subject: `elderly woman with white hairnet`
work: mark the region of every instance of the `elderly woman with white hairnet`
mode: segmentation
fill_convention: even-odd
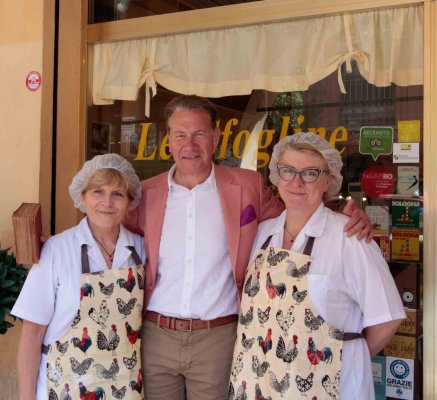
[[[84,164],[71,183],[70,192],[74,205],[86,214],[77,226],[51,237],[44,245],[39,262],[32,267],[21,293],[11,313],[24,320],[18,354],[18,370],[20,399],[91,399],[118,398],[141,399],[142,384],[139,334],[141,326],[144,280],[143,266],[145,259],[144,245],[141,237],[125,229],[121,224],[128,209],[136,208],[141,196],[140,182],[129,162],[115,153],[97,156]]]
[[[341,155],[317,134],[303,133],[286,137],[275,146],[270,164],[270,179],[277,187],[287,209],[278,217],[260,223],[252,252],[252,260],[246,273],[229,393],[244,394],[250,399],[277,398],[298,399],[303,395],[310,399],[375,399],[370,356],[379,352],[388,342],[405,317],[403,306],[393,279],[377,245],[348,238],[343,229],[348,219],[323,205],[340,191],[342,179],[341,172],[342,164]]]

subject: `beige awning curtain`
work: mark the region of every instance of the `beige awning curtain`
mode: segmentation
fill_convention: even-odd
[[[276,23],[173,35],[148,39],[132,40],[94,45],[93,60],[93,101],[94,105],[111,104],[115,100],[136,100],[141,86],[145,83],[147,116],[151,96],[156,93],[156,83],[180,94],[194,94],[209,97],[250,94],[255,88],[278,92],[303,90],[337,70],[340,90],[345,91],[341,74],[341,66],[346,62],[346,70],[351,71],[350,61],[356,61],[361,75],[369,82],[377,86],[387,86],[394,83],[400,86],[423,85],[423,6],[404,7],[334,15]]]

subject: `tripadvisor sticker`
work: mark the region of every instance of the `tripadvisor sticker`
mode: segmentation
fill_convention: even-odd
[[[362,127],[360,130],[360,135],[359,152],[362,154],[370,154],[373,158],[375,162],[380,155],[387,155],[392,153],[393,141],[393,127]]]

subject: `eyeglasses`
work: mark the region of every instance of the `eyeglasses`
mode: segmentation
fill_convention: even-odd
[[[305,168],[301,170],[297,170],[289,166],[285,165],[277,165],[277,170],[279,175],[283,180],[288,182],[292,182],[297,175],[299,175],[303,183],[312,183],[316,181],[319,177],[321,173],[329,173],[329,171],[326,171],[319,168]]]

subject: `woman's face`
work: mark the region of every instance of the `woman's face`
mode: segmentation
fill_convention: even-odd
[[[82,195],[82,201],[86,209],[86,212],[90,223],[98,227],[106,229],[111,228],[118,228],[125,216],[130,202],[126,191],[120,190],[119,187],[113,184],[108,184],[89,189]]]
[[[323,200],[323,195],[328,188],[331,180],[331,174],[322,172],[316,181],[309,183],[304,182],[298,174],[295,177],[291,182],[284,181],[280,176],[277,187],[282,199],[285,203],[287,209],[298,209],[304,211],[309,211],[314,212]],[[308,168],[317,168],[323,171],[328,171],[327,164],[323,157],[313,151],[305,150],[286,150],[281,156],[279,160],[278,165],[290,167],[298,171]]]

